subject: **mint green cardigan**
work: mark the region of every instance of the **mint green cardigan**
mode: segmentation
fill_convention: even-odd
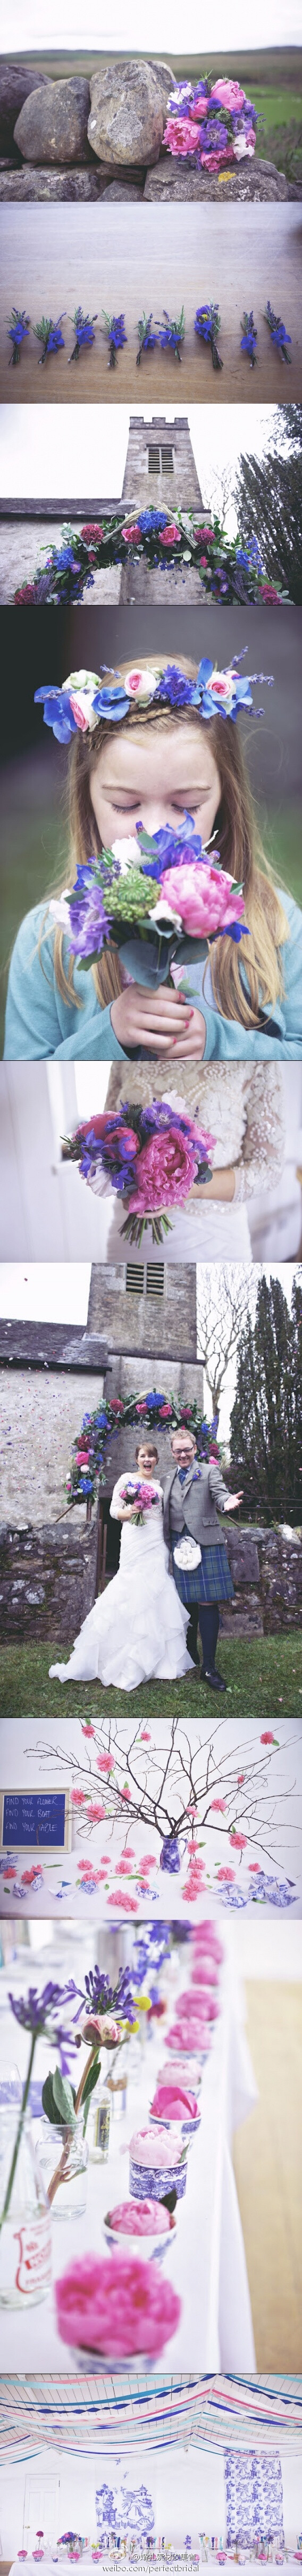
[[[56,985],[53,960],[54,930],[52,920],[40,954],[37,945],[41,926],[45,918],[45,907],[42,903],[26,916],[17,935],[10,968],[7,1003],[4,1056],[10,1060],[50,1058],[79,1060],[127,1059],[127,1051],[120,1046],[112,1025],[110,1006],[102,1010],[98,1001],[91,971],[85,972],[76,964],[74,970],[75,993],[81,1000],[81,1010],[73,1000],[70,1007],[63,999]],[[282,899],[289,926],[289,937],[283,949],[284,995],[273,1008],[272,1017],[256,1029],[248,1030],[240,1023],[226,1019],[216,1010],[212,991],[210,963],[185,966],[182,990],[190,986],[190,996],[204,1016],[206,1024],[204,1059],[296,1060],[302,1056],[302,913],[292,898],[282,892]],[[68,971],[68,940],[63,946],[64,970]],[[149,1050],[131,1050],[140,1056]],[[140,979],[138,947],[137,974]]]

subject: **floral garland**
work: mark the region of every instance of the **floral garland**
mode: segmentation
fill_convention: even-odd
[[[66,1489],[70,1506],[88,1498],[91,1503],[96,1500],[99,1489],[106,1481],[106,1458],[108,1443],[127,1427],[135,1427],[143,1432],[169,1429],[175,1431],[184,1426],[191,1431],[196,1439],[198,1456],[203,1463],[219,1463],[220,1453],[217,1437],[218,1416],[213,1416],[212,1425],[208,1423],[195,1399],[190,1405],[182,1405],[172,1391],[169,1395],[154,1389],[145,1394],[131,1393],[126,1399],[106,1396],[95,1411],[84,1415],[80,1433],[73,1443],[71,1466],[66,1479]]]
[[[218,516],[214,515],[213,524],[199,524],[192,510],[176,509],[173,515],[164,509],[151,508],[127,514],[122,522],[117,510],[104,523],[85,523],[79,531],[67,523],[63,525],[61,546],[52,545],[46,555],[45,565],[38,565],[34,581],[18,587],[14,595],[14,605],[40,605],[43,583],[43,600],[52,605],[79,604],[86,590],[93,588],[96,572],[112,566],[145,561],[150,569],[183,569],[184,582],[187,568],[198,572],[204,595],[223,604],[277,604],[287,600],[288,593],[267,580],[258,540],[253,535],[244,545],[227,535]]]
[[[167,119],[163,137],[163,147],[174,157],[189,160],[191,166],[215,173],[229,164],[240,164],[241,160],[254,156],[258,118],[256,109],[236,80],[223,76],[214,82],[210,74],[194,86],[188,81],[173,91],[167,106]]]

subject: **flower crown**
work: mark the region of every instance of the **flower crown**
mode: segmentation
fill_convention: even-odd
[[[60,689],[50,683],[35,691],[35,703],[43,703],[44,721],[60,742],[65,743],[78,731],[93,731],[101,720],[111,723],[123,722],[128,716],[132,705],[180,708],[186,706],[197,709],[202,720],[209,721],[216,713],[235,722],[239,709],[262,715],[263,709],[254,710],[251,692],[253,684],[260,681],[272,687],[274,679],[262,673],[243,679],[236,668],[243,655],[235,655],[233,664],[220,672],[208,658],[202,659],[195,679],[190,679],[175,662],[150,670],[139,667],[130,669],[123,679],[114,671],[109,671],[108,682],[103,680],[109,666],[103,665],[101,675],[81,670],[71,673]]]

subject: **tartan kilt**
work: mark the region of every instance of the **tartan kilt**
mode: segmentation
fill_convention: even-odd
[[[184,1605],[206,1605],[215,1601],[220,1602],[232,1600],[234,1596],[234,1589],[225,1544],[221,1542],[201,1547],[201,1563],[191,1570],[180,1568],[175,1562],[175,1547],[178,1543],[177,1535],[172,1543],[173,1574],[179,1597]]]

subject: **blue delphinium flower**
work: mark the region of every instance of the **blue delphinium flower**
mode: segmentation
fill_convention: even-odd
[[[9,361],[9,365],[15,365],[19,362],[22,343],[28,333],[30,325],[30,317],[26,316],[25,312],[13,307],[8,334],[12,342],[12,354]]]
[[[56,325],[52,323],[52,318],[48,319],[43,316],[41,322],[37,325],[33,325],[35,335],[42,343],[42,355],[38,364],[44,364],[49,354],[57,353],[58,349],[65,346],[64,339],[60,329],[61,322],[65,315],[61,314]]]
[[[255,346],[257,338],[257,330],[254,323],[253,312],[251,309],[250,313],[244,312],[243,320],[241,327],[243,335],[241,339],[241,351],[249,355],[251,368],[257,363]]]
[[[109,932],[109,921],[105,907],[102,885],[96,883],[93,864],[78,868],[77,877],[70,896],[70,918],[73,953],[85,963],[86,958],[90,963],[93,954],[100,955],[106,936]]]
[[[223,362],[218,352],[217,343],[218,334],[220,329],[220,318],[218,306],[212,303],[196,309],[194,325],[195,333],[211,346],[213,370],[221,370]]]
[[[143,351],[149,348],[153,349],[156,345],[156,330],[151,333],[152,311],[147,318],[144,313],[138,322],[139,348],[136,363],[139,367]]]
[[[288,356],[288,348],[285,344],[291,345],[291,335],[287,334],[285,327],[280,317],[275,316],[268,299],[265,311],[265,317],[267,319],[273,344],[279,351],[281,358],[286,364],[290,364],[291,361]]]
[[[110,315],[103,310],[103,316],[109,343],[109,353],[108,365],[111,370],[115,366],[117,361],[117,351],[125,345],[127,341],[127,335],[125,329],[125,317],[123,313],[118,316]]]
[[[79,306],[72,317],[74,330],[76,334],[75,344],[68,363],[78,359],[81,347],[87,346],[91,347],[95,339],[95,334],[93,326],[98,314],[95,314],[91,319],[88,314],[84,316],[81,306]]]

